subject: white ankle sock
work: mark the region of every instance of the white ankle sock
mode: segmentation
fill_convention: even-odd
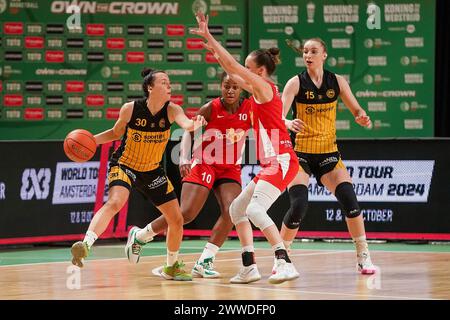
[[[87,242],[86,243],[89,249],[91,248],[94,243],[98,238],[98,236],[92,231],[87,231],[84,238],[83,242]]]
[[[248,246],[246,246],[242,247],[242,252],[254,252],[255,250],[254,251],[254,246],[252,245]]]
[[[156,234],[153,230],[150,222],[146,227],[138,231],[136,235],[137,240],[138,240],[145,243],[151,241]]]
[[[358,255],[364,252],[369,252],[366,237],[365,235],[362,236],[353,238],[354,244],[355,242],[356,251]]]
[[[179,251],[172,252],[168,250],[167,251],[167,261],[166,259],[167,266],[173,266],[173,265],[178,259],[178,253]]]
[[[286,248],[283,242],[279,242],[281,243],[278,243],[272,246],[272,248],[274,252],[278,250],[286,250]]]
[[[219,247],[209,242],[207,242],[201,255],[199,259],[199,261],[204,261],[205,259],[212,258],[214,259],[215,256],[219,250]]]

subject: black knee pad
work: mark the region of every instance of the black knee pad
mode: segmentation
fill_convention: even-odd
[[[308,206],[308,188],[304,185],[299,184],[294,186],[289,189],[290,207],[285,216],[283,222],[288,229],[294,229],[298,228],[301,221],[306,214]]]
[[[352,184],[348,182],[343,182],[338,185],[335,190],[335,195],[341,206],[344,213],[347,218],[353,218],[357,217],[361,214],[359,206],[356,195],[353,188]]]

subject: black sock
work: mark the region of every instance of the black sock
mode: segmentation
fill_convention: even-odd
[[[275,255],[276,259],[282,259],[286,261],[287,263],[291,263],[291,261],[288,256],[287,251],[284,249],[279,249],[275,251]]]
[[[246,251],[242,253],[242,257],[243,265],[246,267],[256,263],[255,260],[254,252],[248,252]]]

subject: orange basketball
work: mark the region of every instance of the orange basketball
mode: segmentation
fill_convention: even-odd
[[[66,137],[64,141],[64,151],[68,158],[75,162],[84,162],[90,160],[94,156],[97,147],[95,139],[93,135],[89,131],[82,129],[77,129],[70,132]]]

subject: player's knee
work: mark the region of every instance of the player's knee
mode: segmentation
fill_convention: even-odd
[[[122,208],[125,202],[118,198],[109,198],[106,204],[110,210],[109,210],[112,216],[119,212]]]
[[[356,218],[361,214],[360,209],[355,192],[351,183],[347,182],[342,182],[336,187],[335,191],[335,195],[341,206],[344,213],[347,218]]]
[[[183,208],[182,210],[182,214],[184,222],[184,224],[187,224],[193,221],[196,217],[198,213],[199,212],[197,212],[191,208]]]
[[[246,210],[238,196],[231,204],[229,210],[230,217],[233,224],[236,225],[242,222],[247,221],[248,221],[248,217],[246,215]]]
[[[269,217],[263,205],[262,205],[256,201],[251,201],[247,208],[246,212],[248,217],[253,224],[258,228],[261,230],[263,230],[270,226],[274,224],[273,220]]]
[[[227,206],[221,205],[220,208],[220,212],[222,219],[226,222],[230,222],[231,224],[231,220],[230,209],[231,204]]]
[[[292,229],[297,229],[301,221],[302,221],[306,214],[308,206],[308,188],[304,185],[300,184],[294,186],[289,189],[290,207],[283,220],[283,222],[287,228]]]
[[[184,222],[183,216],[178,212],[177,213],[173,213],[169,215],[166,215],[165,218],[167,222],[169,227],[176,228],[182,227]]]

